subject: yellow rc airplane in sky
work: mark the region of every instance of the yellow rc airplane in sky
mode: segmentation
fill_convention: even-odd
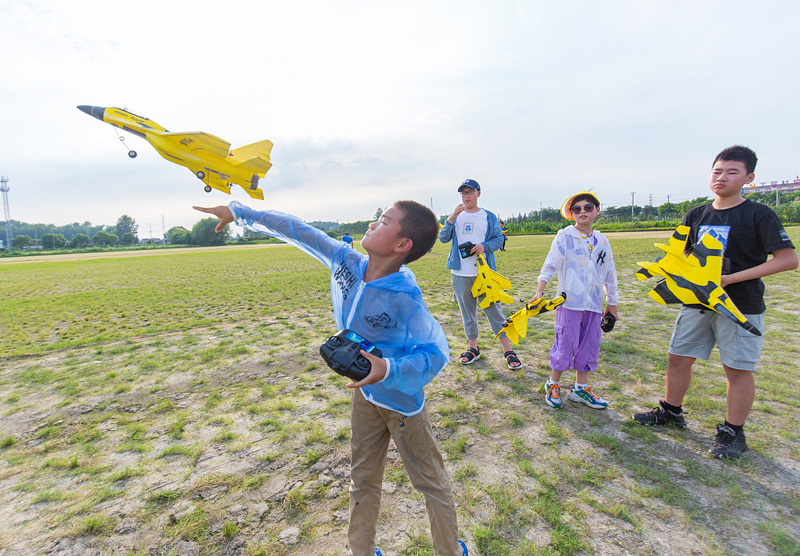
[[[232,150],[229,143],[213,135],[203,132],[171,132],[149,119],[118,108],[81,105],[80,110],[96,118],[147,140],[164,159],[187,168],[205,183],[205,191],[210,192],[212,188],[230,194],[230,184],[239,184],[252,198],[264,200],[263,192],[258,186],[259,181],[271,167],[270,155],[273,144],[268,139]],[[136,151],[129,150],[128,155],[132,158],[136,158]]]
[[[656,262],[639,262],[640,268],[635,274],[640,281],[659,275],[663,277],[649,293],[650,297],[660,304],[682,303],[688,305],[698,305],[722,314],[753,334],[760,336],[761,332],[745,318],[720,285],[723,253],[723,244],[710,234],[705,234],[689,253],[686,253],[688,236],[691,229],[687,226],[679,226],[670,238],[668,245],[658,243],[654,245],[667,254]]]

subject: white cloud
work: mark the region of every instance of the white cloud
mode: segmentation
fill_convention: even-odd
[[[692,198],[706,194],[706,172],[717,151],[736,142],[750,145],[761,158],[756,180],[788,179],[796,176],[798,75],[794,71],[800,48],[793,37],[800,6],[791,1],[766,3],[663,1],[553,2],[519,0],[488,4],[472,1],[383,3],[362,1],[248,2],[138,2],[134,5],[86,0],[0,0],[5,44],[15,46],[0,58],[0,172],[10,177],[12,218],[28,221],[114,223],[121,213],[131,214],[140,224],[165,219],[190,227],[198,218],[190,205],[227,203],[231,198],[216,192],[206,195],[188,170],[166,163],[142,139],[128,138],[140,157],[129,161],[112,128],[76,110],[78,103],[126,107],[176,131],[204,130],[238,146],[269,137],[274,142],[273,167],[261,183],[267,197],[262,205],[242,193],[234,198],[314,219],[347,221],[367,218],[396,199],[412,196],[444,214],[458,201],[455,188],[468,176],[484,183],[483,205],[504,215],[558,205],[566,194],[589,186],[614,204],[628,204],[631,190],[641,199]]]

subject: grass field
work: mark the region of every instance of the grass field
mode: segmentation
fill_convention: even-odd
[[[345,555],[349,477],[349,389],[318,357],[318,345],[333,331],[326,268],[296,249],[280,247],[133,257],[0,263],[0,556],[38,554],[144,554]],[[622,319],[603,343],[594,389],[611,403],[603,412],[568,402],[557,412],[544,404],[541,387],[548,374],[547,353],[552,343],[553,313],[530,320],[528,337],[517,347],[524,369],[507,370],[499,346],[482,320],[482,360],[466,368],[455,357],[466,345],[444,265],[449,246],[438,244],[433,253],[412,265],[430,308],[448,333],[453,361],[428,387],[428,408],[452,478],[463,536],[475,555],[604,554],[800,554],[800,379],[797,372],[800,355],[798,270],[767,278],[767,335],[757,378],[757,398],[746,428],[751,451],[739,461],[721,462],[706,456],[715,424],[725,416],[725,383],[717,355],[696,365],[686,404],[688,429],[653,430],[631,424],[630,412],[653,407],[662,394],[666,352],[676,308],[656,305],[645,293],[654,284],[635,280],[636,261],[655,259],[654,239],[616,233],[612,238],[620,282]],[[377,542],[386,556],[432,556],[424,500],[411,486],[395,450],[389,452]],[[498,258],[499,270],[514,283],[514,298],[529,298],[552,236],[514,236]],[[788,229],[794,243],[800,246],[800,228]]]

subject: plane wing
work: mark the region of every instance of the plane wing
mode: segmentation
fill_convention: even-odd
[[[750,332],[760,336],[761,332],[745,318],[720,285],[723,253],[722,243],[710,234],[705,234],[691,252],[686,254],[686,244],[690,228],[686,226],[679,226],[670,238],[667,245],[658,243],[654,245],[665,252],[665,256],[655,262],[639,262],[640,267],[635,274],[640,281],[657,276],[663,277],[649,293],[650,297],[660,304],[681,303],[691,305],[699,305],[724,315]]]
[[[241,186],[244,191],[253,199],[263,200],[264,196],[263,191],[257,185],[257,180],[255,184],[249,183],[242,184],[237,181],[233,182],[228,181],[232,177],[211,168],[203,168],[199,169],[205,173],[203,181],[206,185],[223,192],[229,194],[231,193],[230,186],[234,183]],[[189,168],[193,173],[197,174],[197,169],[193,168]]]
[[[189,150],[205,150],[212,154],[223,158],[227,158],[230,147],[230,143],[213,135],[203,132],[169,132],[158,134],[163,138],[179,143],[185,148]]]
[[[520,337],[526,337],[529,318],[554,309],[565,302],[566,298],[566,293],[563,294],[549,301],[540,299],[507,317],[505,326],[495,336],[496,339],[504,332],[513,344],[518,344]]]
[[[513,303],[514,299],[503,290],[511,289],[512,285],[508,279],[491,269],[482,254],[478,254],[477,257],[479,267],[478,274],[471,289],[472,295],[477,298],[485,294],[485,298],[479,303],[480,307],[486,309],[492,302]]]

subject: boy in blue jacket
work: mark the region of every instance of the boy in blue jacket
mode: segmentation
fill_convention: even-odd
[[[295,217],[275,211],[256,211],[235,201],[228,205],[209,208],[193,207],[218,217],[217,232],[231,222],[280,239],[299,248],[331,269],[331,295],[336,329],[351,329],[378,347],[384,357],[379,358],[365,351],[360,353],[371,362],[371,371],[364,379],[346,385],[352,389],[350,514],[348,540],[353,556],[373,556],[380,553],[375,544],[383,475],[390,438],[394,440],[412,483],[425,497],[435,554],[439,556],[461,556],[467,554],[466,546],[459,540],[455,504],[447,472],[433,433],[425,403],[424,387],[449,363],[449,349],[444,331],[428,310],[412,272],[405,264],[416,260],[429,251],[435,243],[438,227],[436,217],[429,209],[413,201],[398,201],[370,225],[361,242],[368,255],[364,255]]]

